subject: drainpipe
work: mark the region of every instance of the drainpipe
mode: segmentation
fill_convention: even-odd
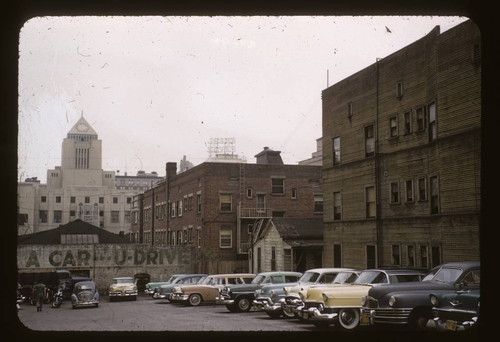
[[[155,244],[155,190],[153,186],[152,188],[152,201],[151,220],[151,245],[154,246]]]
[[[375,181],[376,203],[376,230],[377,252],[377,264],[379,268],[383,267],[383,237],[381,217],[380,198],[380,160],[378,139],[379,115],[379,62],[380,58],[376,58],[376,112],[375,135]]]

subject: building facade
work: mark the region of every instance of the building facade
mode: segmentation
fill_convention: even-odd
[[[47,171],[47,184],[42,184],[33,178],[18,184],[18,234],[33,233],[51,229],[75,220],[79,219],[114,233],[130,233],[130,215],[133,196],[140,191],[129,188],[121,189],[116,187],[115,171],[103,171],[102,166],[102,142],[95,131],[82,116],[68,133],[62,144],[62,158],[61,165]],[[162,179],[155,174],[154,179]]]
[[[136,242],[156,245],[185,245],[197,247],[199,260],[199,272],[209,273],[232,272],[247,272],[250,238],[256,222],[264,217],[323,217],[323,203],[321,185],[321,166],[285,165],[276,158],[276,151],[265,149],[264,154],[271,154],[266,157],[260,153],[256,164],[238,163],[205,162],[181,173],[177,173],[177,163],[166,163],[166,180],[153,188],[134,198],[132,214],[132,234]],[[261,163],[269,160],[276,163]]]
[[[383,267],[404,267],[426,269],[443,262],[463,260],[479,260],[480,250],[479,242],[481,195],[481,51],[479,30],[470,20],[442,33],[438,26],[421,39],[322,91],[323,111],[324,240],[323,267],[347,267],[360,268]]]

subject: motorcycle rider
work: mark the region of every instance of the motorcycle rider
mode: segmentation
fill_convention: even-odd
[[[42,311],[43,303],[45,297],[47,293],[47,289],[44,283],[40,281],[39,281],[35,284],[34,289],[36,294],[37,304],[37,312],[41,312]]]

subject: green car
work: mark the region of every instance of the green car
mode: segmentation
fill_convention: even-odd
[[[230,287],[226,287],[222,288],[216,302],[219,304],[224,304],[230,312],[245,312],[250,310],[256,297],[256,292],[260,290],[264,285],[273,284],[297,283],[303,274],[299,272],[292,272],[284,271],[282,272],[264,272],[257,275],[250,284],[246,284],[234,285]]]
[[[164,282],[150,282],[145,285],[145,288],[144,293],[153,296],[155,292],[155,289],[159,288],[160,286],[170,284],[176,279],[184,275],[185,274],[173,274],[168,280]]]

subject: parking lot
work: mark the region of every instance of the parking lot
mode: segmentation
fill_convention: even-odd
[[[300,323],[296,320],[291,320],[282,318],[272,319],[266,314],[262,312],[231,313],[222,305],[209,304],[192,307],[169,303],[164,300],[156,300],[146,295],[139,295],[136,301],[117,301],[109,302],[108,296],[102,296],[98,309],[93,307],[72,309],[70,301],[66,300],[60,308],[53,308],[45,304],[42,312],[37,312],[36,307],[25,303],[21,304],[21,309],[18,313],[19,321],[29,329],[37,331],[163,331],[182,332],[219,331],[223,332],[238,331],[318,331],[319,329],[311,325]],[[325,330],[334,330],[333,326]]]

